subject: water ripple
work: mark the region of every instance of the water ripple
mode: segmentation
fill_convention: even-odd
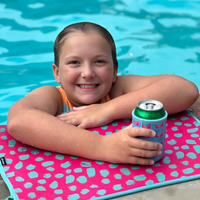
[[[82,21],[88,21],[97,23],[103,26],[109,30],[113,36],[116,43],[119,63],[119,69],[118,74],[127,74],[129,73],[141,75],[168,74],[176,74],[192,81],[200,88],[200,72],[199,68],[200,58],[200,1],[171,1],[147,0],[143,1],[133,0],[87,0],[87,2],[80,0],[73,1],[51,0],[41,0],[38,2],[27,2],[18,0],[14,1],[10,0],[1,0],[0,7],[0,27],[1,31],[0,36],[0,97],[1,101],[0,112],[0,123],[5,123],[8,110],[13,103],[24,96],[30,91],[35,88],[47,84],[56,85],[52,72],[53,52],[53,44],[57,35],[63,28],[69,24]]]

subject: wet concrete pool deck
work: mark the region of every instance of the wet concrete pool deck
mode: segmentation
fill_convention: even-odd
[[[166,200],[190,200],[188,199],[195,200],[199,200],[200,198],[200,179],[195,180],[172,185],[162,187],[144,191],[143,192],[139,192],[132,194],[112,199],[114,200],[161,200],[159,199]],[[0,175],[0,200],[4,199],[10,196],[9,191],[6,185]],[[200,94],[199,97],[197,101],[189,108],[189,111],[193,113],[194,116],[200,120]]]

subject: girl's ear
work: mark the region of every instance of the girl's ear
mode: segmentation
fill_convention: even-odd
[[[55,64],[54,62],[52,65],[54,78],[55,78],[58,84],[61,84],[60,77],[59,69]]]
[[[112,83],[115,83],[117,79],[117,71],[118,71],[116,67],[114,70],[113,79]]]

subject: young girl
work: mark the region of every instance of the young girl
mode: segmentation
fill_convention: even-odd
[[[117,76],[117,72],[118,64],[116,56],[116,48],[112,37],[108,31],[99,25],[91,23],[84,22],[70,25],[63,29],[56,39],[54,47],[55,61],[53,65],[53,73],[56,80],[60,87],[44,86],[33,91],[13,105],[9,110],[7,123],[8,131],[13,137],[22,142],[43,149],[88,158],[88,159],[101,160],[116,163],[126,163],[146,165],[151,165],[155,163],[152,159],[141,158],[156,156],[161,154],[162,145],[158,143],[138,139],[137,136],[155,137],[155,132],[148,129],[129,127],[107,136],[102,136],[90,131],[86,130],[86,128],[96,127],[110,123],[115,119],[126,118],[131,117],[131,112],[137,105],[140,100],[149,99],[154,99],[162,102],[166,111],[170,114],[182,111],[186,109],[194,103],[198,97],[198,89],[193,83],[183,78],[172,75],[141,76],[133,75],[129,75]],[[71,112],[65,113],[68,111],[75,111]]]

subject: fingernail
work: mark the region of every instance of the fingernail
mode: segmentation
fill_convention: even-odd
[[[154,160],[151,160],[150,163],[150,165],[153,165],[154,164]]]
[[[152,131],[151,133],[152,137],[155,137],[156,134],[155,131]]]
[[[161,155],[162,153],[162,151],[158,151],[158,155]]]
[[[158,149],[161,150],[162,150],[163,147],[162,144],[159,144]]]

